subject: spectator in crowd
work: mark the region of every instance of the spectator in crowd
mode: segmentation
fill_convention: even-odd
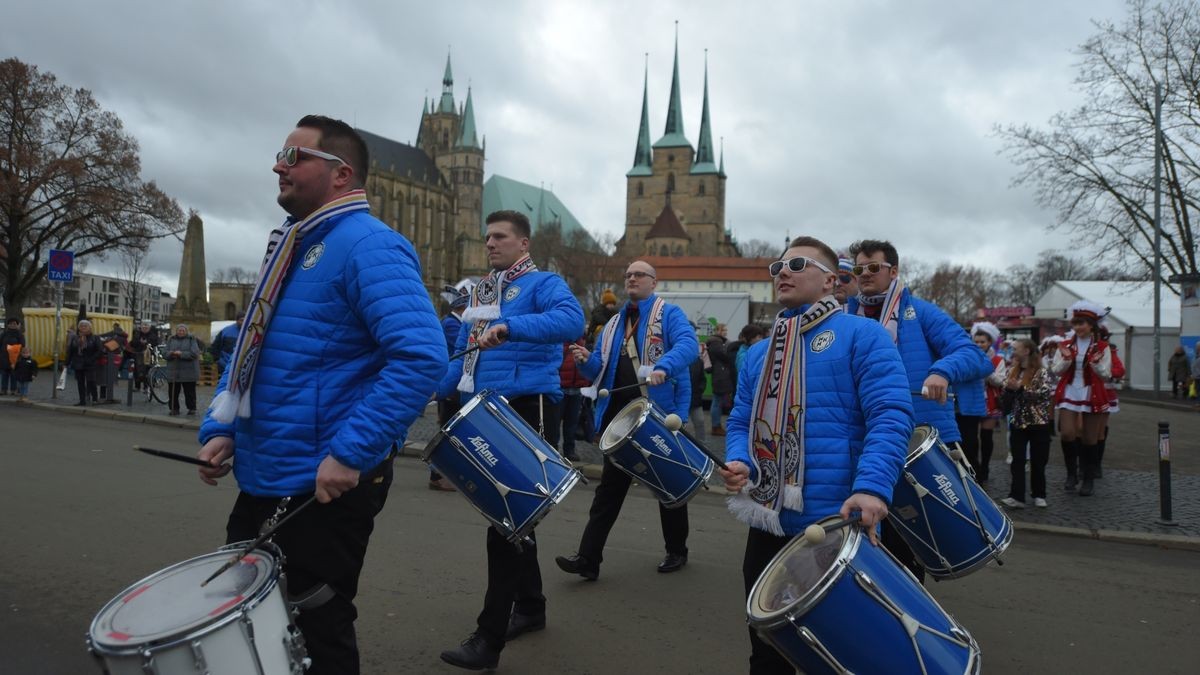
[[[245,310],[237,312],[235,322],[221,329],[215,337],[209,348],[209,352],[220,374],[224,372],[235,349],[237,341],[245,315]]]
[[[99,398],[107,403],[115,403],[115,385],[124,350],[128,342],[127,335],[118,323],[114,322],[112,330],[99,336],[101,351],[97,358],[97,366],[95,372],[95,378],[99,387]]]
[[[74,373],[78,389],[79,399],[77,406],[86,406],[90,397],[93,403],[97,402],[97,395],[92,374],[96,366],[97,358],[101,350],[99,338],[93,334],[91,322],[85,319],[78,322],[75,333],[71,338],[67,350],[67,364]]]
[[[711,364],[712,386],[712,400],[710,408],[710,418],[711,432],[713,436],[725,436],[726,431],[721,422],[722,413],[732,405],[732,394],[734,390],[734,358],[736,354],[727,354],[727,329],[725,324],[718,324],[714,332],[706,342],[706,348]]]
[[[25,339],[20,329],[21,323],[17,318],[8,318],[5,323],[5,327],[0,337],[0,378],[0,395],[18,394],[18,385],[12,373],[20,354],[21,350],[25,345]]]
[[[128,350],[133,356],[133,367],[135,389],[140,390],[145,383],[149,365],[154,356],[153,352],[161,342],[158,333],[149,320],[143,320],[133,334],[128,343]]]
[[[13,366],[13,378],[17,384],[17,392],[19,402],[24,402],[28,401],[28,394],[30,383],[36,378],[38,369],[35,361],[33,360],[30,349],[27,347],[22,347],[16,363]]]
[[[191,335],[187,324],[177,324],[174,334],[167,340],[165,349],[167,362],[166,375],[169,386],[169,395],[168,402],[170,410],[169,414],[173,416],[180,414],[179,401],[179,393],[183,392],[188,415],[196,415],[196,384],[199,378],[199,362],[201,351],[198,340]]]
[[[743,363],[750,348],[765,336],[765,332],[762,327],[756,324],[748,324],[740,331],[738,341],[739,345],[736,352],[735,359],[735,392],[736,390],[736,381],[741,370]]]
[[[572,344],[586,348],[584,338],[563,344],[563,358],[559,371],[563,398],[560,403],[561,435],[561,449],[565,458],[572,462],[579,462],[580,458],[576,450],[576,430],[579,425],[583,398],[582,389],[591,385],[591,381],[583,374],[570,348]],[[548,429],[546,441],[559,448],[558,429]]]
[[[701,358],[697,358],[690,363],[691,397],[689,415],[689,425],[694,436],[703,443],[707,439],[703,420],[703,395],[707,382],[703,357],[704,353],[704,345],[699,343],[699,353]]]
[[[1177,345],[1167,364],[1168,375],[1172,382],[1172,399],[1187,398],[1188,382],[1191,373],[1191,368],[1183,345]]]
[[[1046,466],[1049,458],[1050,432],[1053,417],[1052,410],[1053,379],[1044,367],[1036,345],[1030,339],[1022,338],[1013,341],[1013,360],[1005,375],[1003,396],[1012,401],[1010,435],[1013,460],[1010,466],[1011,482],[1009,494],[1000,501],[1009,508],[1024,508],[1026,504],[1025,493],[1025,461],[1029,458],[1030,492],[1036,507],[1046,508]]]
[[[612,289],[606,288],[602,294],[600,304],[592,309],[587,334],[587,340],[589,345],[593,343],[598,333],[608,322],[617,311],[617,298]]]
[[[1200,394],[1195,390],[1200,389],[1200,341],[1195,344],[1195,353],[1191,365],[1191,375],[1193,384],[1192,389],[1192,398],[1197,398]]]

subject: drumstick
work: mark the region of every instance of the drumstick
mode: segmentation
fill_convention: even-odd
[[[133,450],[159,457],[190,464],[211,468],[216,468],[208,462],[198,458],[168,451],[155,449],[134,445]]]
[[[261,534],[246,546],[232,559],[227,562],[204,581],[200,587],[206,586],[211,581],[222,574],[242,559],[250,552],[259,546],[272,536],[276,530],[309,505],[316,501],[316,494],[314,494]]]
[[[449,357],[450,361],[460,358],[472,352],[479,350],[481,347],[479,343],[460,352],[454,354]]]
[[[923,387],[921,391],[915,391],[909,392],[913,395],[918,395],[924,397],[928,395],[928,387]],[[948,400],[956,398],[956,394],[952,392],[947,391],[945,394]]]
[[[809,525],[804,531],[803,535],[807,541],[813,544],[818,544],[824,541],[826,534],[835,530],[860,522],[861,518],[861,513],[854,514],[850,517],[824,526],[816,523]]]
[[[717,466],[726,471],[730,471],[728,467],[721,459],[717,457],[702,443],[682,427],[682,423],[681,418],[677,415],[673,413],[666,416],[665,424],[670,430],[675,431],[681,434],[690,441],[714,462]]]

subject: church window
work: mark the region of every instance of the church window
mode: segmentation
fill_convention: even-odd
[[[667,179],[667,192],[672,193],[675,191],[675,176],[673,173],[669,173]]]
[[[644,194],[644,186],[642,181],[637,182],[637,196],[641,198]]]
[[[236,319],[236,315],[237,311],[236,305],[232,302],[227,302],[225,305],[225,320],[231,321]]]
[[[669,250],[667,245],[663,244],[660,249],[660,255],[664,257],[670,256],[669,255]]]
[[[705,184],[702,180],[699,184],[699,195],[701,196],[705,196],[706,192],[706,188]]]
[[[667,160],[669,164],[673,164],[674,159],[674,155],[672,154],[668,154]]]

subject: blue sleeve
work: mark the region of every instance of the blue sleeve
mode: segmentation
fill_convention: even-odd
[[[211,410],[207,410],[198,433],[198,439],[201,445],[216,437],[224,437],[233,438],[235,434],[235,422],[223,423],[212,418]],[[213,394],[214,400],[217,395],[226,390],[231,368],[223,369]]]
[[[674,305],[666,305],[664,309],[663,328],[666,339],[671,346],[660,360],[655,363],[655,370],[663,370],[669,378],[682,379],[690,378],[689,365],[699,357],[699,345],[694,331],[680,308]]]
[[[344,274],[347,300],[374,340],[386,361],[371,390],[360,399],[330,443],[330,454],[345,465],[364,470],[383,460],[394,441],[406,437],[410,425],[420,416],[446,369],[447,355],[444,335],[422,280],[419,261],[410,244],[396,233],[382,232],[362,239],[349,253]]]
[[[874,321],[860,321],[851,356],[851,370],[860,406],[863,412],[866,430],[862,454],[858,461],[851,492],[872,494],[890,503],[893,489],[906,460],[909,440],[913,429],[913,411],[906,372],[899,353],[886,329]]]
[[[923,333],[936,358],[930,368],[930,374],[937,374],[946,378],[950,384],[968,382],[985,378],[993,372],[993,367],[983,351],[974,344],[967,332],[937,306],[925,301],[913,298],[911,301],[916,309]]]
[[[581,328],[584,324],[584,316],[582,308],[565,283],[558,275],[549,274],[534,288],[536,308],[535,312],[500,319],[508,325],[508,340],[516,342],[551,343],[570,342],[577,338]]]
[[[753,399],[770,339],[765,339],[751,347],[744,361],[745,367],[738,372],[738,384],[732,409],[726,420],[726,462],[739,461],[751,467],[751,481],[757,481],[758,477],[750,460],[749,439]]]
[[[602,366],[602,357],[600,353],[603,343],[603,329],[601,329],[594,344],[595,348],[589,354],[588,359],[579,365],[580,372],[584,374],[588,379],[594,381],[600,373]]]

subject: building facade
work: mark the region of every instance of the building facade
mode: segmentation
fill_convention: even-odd
[[[435,303],[443,286],[455,283],[465,277],[483,275],[488,269],[482,229],[483,178],[486,140],[477,135],[472,96],[469,89],[463,106],[455,107],[451,64],[448,56],[440,99],[424,102],[416,142],[412,146],[359,129],[368,146],[371,161],[366,186],[373,214],[412,242],[420,258],[425,285]]]
[[[715,156],[709,108],[707,62],[705,66],[703,105],[698,143],[694,148],[685,134],[680,93],[678,43],[676,38],[674,65],[664,135],[651,145],[648,114],[648,70],[645,76],[641,117],[633,165],[627,175],[627,198],[625,230],[617,246],[620,253],[627,256],[651,255],[676,257],[687,256],[725,257],[738,255],[731,233],[725,228],[725,204],[726,182],[723,153],[718,163]]]
[[[173,305],[173,299],[158,286],[150,284],[136,283],[114,277],[80,272],[76,272],[71,283],[64,284],[63,295],[63,307],[78,308],[82,302],[90,313],[124,315],[133,317],[139,320],[149,320],[157,324],[166,320]],[[55,300],[53,287],[47,283],[37,296],[39,302],[45,306],[53,306]]]

